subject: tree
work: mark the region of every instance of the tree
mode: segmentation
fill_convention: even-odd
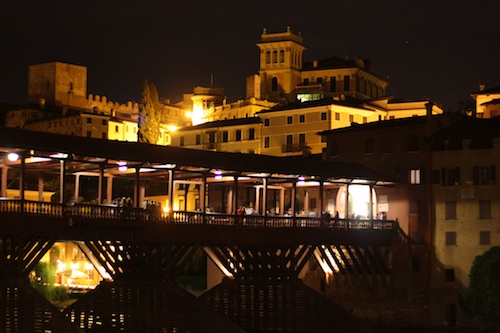
[[[158,93],[155,85],[145,80],[143,84],[142,95],[142,101],[140,107],[138,123],[138,142],[144,143],[157,144],[160,134],[161,106],[159,102]]]
[[[461,305],[465,312],[471,314],[477,318],[483,320],[491,320],[496,322],[500,322],[500,247],[497,246],[490,249],[483,254],[476,257],[471,268],[469,275],[470,280],[469,287],[464,290],[461,295]]]

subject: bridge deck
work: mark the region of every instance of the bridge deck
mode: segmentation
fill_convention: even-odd
[[[390,243],[395,221],[385,220],[356,220],[314,217],[263,215],[244,216],[225,214],[177,211],[172,214],[150,211],[140,208],[127,208],[103,205],[77,204],[72,205],[12,199],[1,199],[0,204],[0,214],[2,221],[2,228],[0,232],[4,235],[28,237],[33,236],[64,240],[80,240],[100,238],[158,242],[195,244],[202,245],[261,245],[278,244],[285,245],[302,244],[306,240],[306,244],[347,244],[382,245]]]

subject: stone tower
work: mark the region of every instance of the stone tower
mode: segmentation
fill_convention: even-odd
[[[84,66],[54,61],[43,63],[30,65],[28,68],[28,102],[33,103],[64,108],[71,107],[78,108],[82,108],[86,106],[87,84],[87,68]]]
[[[306,48],[303,44],[303,39],[300,33],[298,35],[291,32],[290,27],[287,27],[287,31],[279,33],[267,33],[266,28],[261,35],[261,40],[257,45],[260,50],[260,67],[259,71],[260,79],[260,90],[262,98],[272,101],[291,101],[295,100],[295,87],[301,83],[302,55]]]

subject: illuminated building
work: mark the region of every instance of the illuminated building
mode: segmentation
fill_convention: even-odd
[[[411,249],[403,262],[408,263],[394,268],[394,285],[407,290],[409,295],[419,295],[416,303],[411,297],[403,300],[403,304],[418,304],[414,311],[428,312],[429,319],[435,322],[447,321],[448,325],[463,324],[469,319],[461,312],[458,302],[459,295],[469,282],[468,276],[474,258],[494,246],[500,245],[498,234],[500,210],[497,171],[500,160],[499,147],[500,133],[498,129],[500,117],[481,119],[453,113],[439,115],[399,119],[363,124],[321,132],[328,144],[323,157],[332,161],[347,162],[354,161],[384,172],[401,180],[392,188],[377,188],[376,211],[389,219],[397,219]],[[341,290],[334,289],[340,296]],[[342,295],[338,299],[341,303]]]
[[[332,57],[307,63],[303,63],[303,54],[306,49],[302,35],[293,33],[289,26],[286,32],[270,33],[265,29],[261,35],[261,40],[257,45],[260,50],[260,67],[258,76],[246,81],[254,85],[253,89],[246,88],[248,92],[253,92],[256,97],[278,102],[286,101],[291,102],[296,100],[303,101],[317,100],[326,97],[336,97],[341,95],[364,99],[383,97],[388,83],[375,75],[368,60],[357,58],[353,60],[341,59],[336,57]]]
[[[87,94],[87,68],[83,66],[56,61],[31,65],[28,69],[28,104],[13,108],[6,113],[5,126],[39,131],[123,141],[137,141],[137,122],[139,111],[139,105],[130,101],[125,104],[110,101],[104,96]],[[172,104],[167,99],[161,103],[162,111],[159,145],[170,145],[170,135],[172,129],[186,124],[186,119],[180,107]]]
[[[301,34],[295,34],[288,28],[286,32],[276,33],[268,33],[265,29],[258,44],[260,64],[259,74],[247,77],[247,100],[226,104],[222,89],[197,87],[192,97],[194,114],[193,126],[185,127],[172,135],[172,145],[198,149],[205,149],[236,152],[243,152],[279,156],[290,156],[304,154],[321,154],[326,145],[317,132],[349,126],[354,123],[364,123],[426,115],[426,100],[410,101],[401,101],[384,94],[389,83],[373,74],[369,60],[363,59],[347,60],[334,57],[303,64],[303,53],[306,49]],[[441,114],[443,110],[434,104],[432,114]],[[245,139],[245,133],[256,133],[246,137],[253,139]]]
[[[500,87],[495,87],[487,89],[485,85],[481,85],[479,91],[471,94],[471,96],[475,99],[476,105],[476,113],[478,118],[491,118],[496,116],[500,116]]]

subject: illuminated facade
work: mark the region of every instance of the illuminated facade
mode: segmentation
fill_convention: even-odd
[[[485,85],[480,85],[480,91],[476,92],[470,95],[476,100],[476,113],[478,118],[491,118],[496,116],[500,116],[500,87],[496,87],[487,89]]]
[[[28,69],[28,100],[30,104],[8,111],[5,118],[5,126],[64,134],[125,141],[137,141],[137,120],[139,112],[139,105],[130,101],[125,104],[110,101],[104,96],[87,94],[87,68],[84,66],[54,61],[40,64],[30,65]],[[162,110],[160,136],[157,144],[164,145],[170,144],[170,134],[175,128],[186,124],[187,120],[181,108],[166,101],[161,104]]]
[[[372,202],[377,213],[389,219],[397,219],[404,234],[408,235],[411,248],[404,266],[394,267],[398,280],[393,283],[420,295],[419,304],[430,310],[433,320],[446,322],[450,325],[466,323],[468,319],[460,310],[458,295],[469,282],[468,276],[474,258],[494,246],[500,245],[500,239],[497,231],[500,226],[499,188],[496,172],[500,163],[498,126],[500,118],[480,119],[452,113],[447,113],[440,115],[390,120],[321,132],[327,142],[324,158],[341,162],[354,161],[384,172],[402,181],[391,188],[378,188],[376,194],[377,202]],[[353,210],[357,200],[353,200]]]
[[[254,92],[255,96],[272,101],[281,102],[285,101],[292,102],[296,100],[303,101],[317,100],[326,97],[336,97],[341,95],[364,99],[376,98],[385,96],[385,90],[389,83],[375,75],[368,60],[357,58],[353,60],[348,60],[332,57],[307,63],[303,63],[303,54],[306,49],[302,35],[293,33],[289,26],[286,32],[270,33],[265,29],[261,35],[261,40],[257,45],[260,50],[260,66],[258,78],[254,77],[246,82],[254,88],[247,88],[247,92]]]
[[[317,135],[318,132],[349,126],[355,123],[362,124],[377,121],[427,115],[426,100],[412,101],[399,101],[390,96],[384,96],[388,82],[377,77],[373,72],[369,61],[365,59],[345,60],[333,57],[309,63],[303,63],[303,53],[306,49],[301,34],[294,34],[289,27],[285,33],[268,33],[265,29],[261,37],[261,41],[257,45],[260,50],[259,56],[260,64],[259,74],[247,77],[247,100],[226,105],[222,89],[197,87],[191,97],[193,101],[193,125],[172,134],[172,145],[198,149],[205,149],[236,152],[244,152],[277,156],[290,156],[304,154],[321,154],[326,145],[323,138]],[[442,109],[434,104],[432,114],[442,114]]]
[[[436,133],[433,137],[434,147],[432,155],[433,166],[432,179],[435,225],[434,231],[435,263],[432,278],[432,286],[441,290],[440,297],[451,304],[455,301],[452,297],[469,285],[469,272],[475,257],[482,254],[492,247],[500,245],[500,186],[497,175],[500,164],[500,134],[498,130],[500,123],[500,117],[482,119],[467,117]]]

